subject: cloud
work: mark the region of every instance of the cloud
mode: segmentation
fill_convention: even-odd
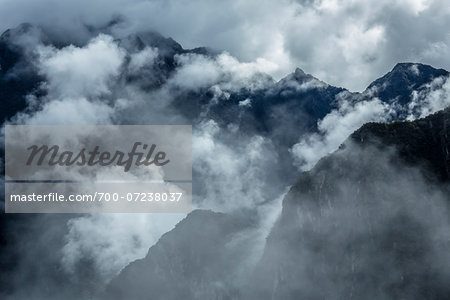
[[[75,273],[76,268],[80,261],[92,261],[94,267],[100,274],[102,280],[107,281],[117,274],[122,268],[132,261],[143,257],[147,254],[148,248],[156,242],[162,234],[172,229],[185,215],[180,214],[93,214],[85,216],[74,218],[68,221],[68,232],[66,236],[67,241],[62,250],[62,262],[65,269],[70,273]]]
[[[181,95],[176,90],[197,92],[203,88],[214,93],[211,105],[229,99],[231,92],[245,88],[256,89],[274,81],[262,74],[275,66],[263,59],[243,63],[225,52],[212,57],[196,54],[186,54],[175,56],[176,70],[167,80],[154,89],[147,89],[132,81],[124,79],[126,74],[141,78],[143,74],[158,75],[159,69],[152,69],[162,62],[157,48],[146,48],[129,54],[112,36],[101,34],[87,41],[85,45],[72,45],[60,48],[35,42],[30,50],[34,63],[45,80],[40,89],[45,93],[28,95],[28,108],[14,117],[12,123],[34,125],[57,125],[73,124],[82,125],[105,124],[139,124],[180,122],[183,118],[170,108],[170,104]],[[267,218],[267,207],[272,207],[273,198],[279,204],[288,184],[277,177],[278,157],[270,139],[260,136],[234,136],[240,131],[236,123],[222,129],[214,120],[207,118],[195,124],[193,142],[195,183],[201,187],[195,191],[194,207],[213,209],[220,211],[248,213],[252,217],[259,214],[265,222],[265,231],[257,231],[252,233],[259,242],[258,247],[262,247],[269,224],[274,221],[276,213]],[[105,215],[76,216],[67,222],[68,230],[65,236],[65,243],[61,251],[63,268],[70,274],[77,276],[77,272],[86,260],[90,262],[100,279],[105,282],[112,278],[128,263],[144,256],[149,247],[155,243],[162,234],[170,230],[184,215],[151,214],[143,215]],[[265,203],[258,212],[248,212],[261,203]],[[249,101],[244,100],[243,105],[250,105]]]
[[[384,122],[389,120],[392,109],[385,103],[376,98],[371,100],[359,102],[354,104],[346,98],[342,98],[338,109],[334,110],[328,114],[321,120],[318,121],[318,128],[319,132],[304,136],[299,142],[292,147],[291,152],[297,165],[303,170],[308,170],[312,168],[318,160],[336,150],[349,135],[365,123],[370,122]]]
[[[84,98],[80,98],[74,99],[69,99],[57,100],[44,104],[43,108],[31,116],[22,113],[16,116],[16,123],[31,125],[87,125],[110,124],[113,112],[112,108],[104,103],[97,101],[89,101]]]
[[[377,87],[367,90],[362,94],[352,94],[347,92],[343,92],[338,95],[339,104],[337,109],[333,110],[322,119],[318,121],[318,132],[304,135],[290,150],[296,164],[301,170],[309,170],[323,157],[335,151],[345,140],[350,134],[367,122],[386,122],[391,120],[400,111],[406,111],[406,119],[411,121],[416,119],[425,117],[440,110],[444,109],[450,105],[450,81],[448,76],[436,77],[433,81],[422,86],[417,90],[412,91],[411,100],[405,107],[400,107],[398,103],[389,104],[381,101],[377,98],[373,98],[374,91],[376,92]],[[411,70],[414,74],[419,75],[419,71],[416,65],[412,65]],[[370,99],[361,101],[364,97],[368,97]]]
[[[146,67],[153,65],[154,61],[157,58],[158,54],[158,49],[156,48],[146,47],[146,48],[139,52],[131,54],[131,56],[130,61],[128,66],[131,72],[134,73],[138,71],[142,68],[148,66]]]
[[[124,99],[116,89],[122,84],[120,76],[124,70],[126,51],[118,46],[111,36],[100,34],[81,47],[71,45],[59,49],[53,46],[45,46],[36,41],[31,44],[30,53],[34,50],[35,64],[46,80],[40,88],[46,92],[42,96],[28,95],[28,110],[17,114],[12,123],[31,125],[82,125],[113,124],[118,113],[133,103],[133,94],[124,93]],[[145,256],[148,249],[161,235],[169,230],[186,215],[184,214],[98,214],[88,215],[72,218],[67,223],[68,231],[65,237],[65,244],[61,250],[61,262],[64,270],[77,277],[76,269],[85,261],[90,260],[101,281],[107,281],[131,261]],[[139,72],[141,68],[151,65],[158,54],[157,49],[146,48],[142,51],[129,55],[128,72]],[[134,88],[130,85],[126,91],[133,92]],[[55,225],[59,222],[55,217]]]
[[[447,107],[450,106],[450,81],[449,77],[439,77],[434,79],[431,83],[425,85],[424,89],[418,92],[413,90],[412,96],[412,100],[408,106],[408,120],[413,120],[418,117],[425,117],[430,114],[434,113]]]
[[[198,206],[202,208],[208,208],[218,211],[228,212],[257,207],[257,205],[272,200],[281,194],[287,183],[282,184],[275,171],[278,159],[271,140],[260,136],[245,137],[241,139],[232,137],[233,144],[225,136],[235,129],[222,129],[212,120],[205,120],[196,128],[193,138],[193,150],[194,172],[201,176],[198,184],[202,186],[197,196]]]
[[[206,46],[227,51],[242,61],[264,60],[272,65],[269,72],[276,78],[280,78],[298,66],[330,84],[347,87],[352,90],[363,90],[371,81],[392,68],[395,63],[405,61],[416,61],[450,69],[450,63],[447,59],[450,53],[450,22],[448,4],[443,0],[399,0],[395,1],[379,0],[360,1],[344,0],[294,1],[287,0],[269,1],[247,1],[235,0],[226,2],[197,0],[192,1],[130,0],[97,1],[93,3],[86,1],[73,1],[57,2],[50,0],[33,1],[25,0],[2,0],[0,4],[3,8],[0,14],[0,31],[26,21],[43,25],[62,39],[85,41],[91,36],[86,24],[99,27],[105,26],[114,16],[122,15],[125,22],[114,27],[113,31],[120,35],[135,31],[152,29],[172,37],[186,47]]]
[[[112,93],[112,82],[117,80],[126,53],[113,41],[112,37],[102,34],[94,38],[85,47],[77,47],[72,45],[59,49],[52,46],[45,46],[31,37],[36,37],[36,32],[32,31],[21,38],[35,41],[27,44],[27,51],[31,53],[29,57],[38,57],[33,62],[42,76],[46,79],[41,85],[41,89],[46,90],[45,97],[28,96],[29,107],[27,112],[22,112],[15,116],[15,122],[20,124],[37,125],[49,125],[60,124],[82,125],[111,124],[114,112],[114,104],[107,101],[106,97]]]
[[[181,68],[177,70],[177,72],[173,78],[171,79],[171,83],[177,86],[188,89],[198,89],[210,86],[214,83],[218,81],[221,74],[219,69],[214,60],[201,55],[191,55],[181,55],[177,57],[177,61],[181,66]]]
[[[185,54],[176,56],[176,61],[179,65],[175,75],[170,79],[169,84],[188,89],[199,89],[215,85],[224,89],[231,91],[237,91],[242,88],[247,88],[251,89],[262,88],[267,82],[267,78],[258,75],[269,72],[276,67],[274,64],[264,59],[257,59],[254,61],[245,63],[239,61],[228,53],[224,52],[213,58],[196,54]]]
[[[38,48],[38,53],[40,57],[39,66],[41,72],[48,80],[48,89],[51,96],[56,98],[77,97],[81,96],[90,97],[97,97],[103,94],[110,93],[108,84],[111,79],[119,74],[119,69],[123,61],[125,54],[113,41],[112,37],[102,34],[91,40],[85,47],[76,47],[71,45],[61,49],[57,49],[51,46],[42,46]],[[137,58],[133,55],[132,66],[135,67]]]

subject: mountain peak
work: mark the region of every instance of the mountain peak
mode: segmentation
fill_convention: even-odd
[[[392,72],[399,71],[405,71],[411,69],[409,68],[413,68],[421,66],[427,66],[419,63],[405,62],[400,62],[402,63],[397,63],[392,70]]]
[[[279,83],[283,84],[287,82],[294,81],[300,84],[302,84],[312,80],[316,80],[319,81],[319,80],[310,74],[305,73],[303,70],[297,67],[294,72],[289,74],[285,77],[280,80]]]
[[[403,73],[407,75],[410,75],[417,76],[425,74],[426,76],[430,75],[434,75],[434,77],[436,77],[444,75],[448,75],[447,71],[443,69],[437,69],[429,65],[424,64],[420,63],[407,62],[403,62],[401,63],[397,63],[389,73]]]
[[[412,63],[407,62],[403,63],[397,63],[392,70],[382,77],[376,80],[370,84],[367,90],[371,90],[374,94],[373,96],[377,96],[382,100],[390,103],[397,100],[402,104],[408,103],[412,90],[420,90],[425,85],[430,83],[436,78],[449,75],[449,72],[443,69],[437,69],[429,65],[418,63]]]
[[[294,79],[299,82],[303,82],[308,81],[312,79],[317,79],[311,75],[306,73],[301,69],[297,67],[292,75],[293,75],[293,79]]]
[[[306,76],[307,74],[301,69],[297,67],[294,72],[295,75],[298,76]]]

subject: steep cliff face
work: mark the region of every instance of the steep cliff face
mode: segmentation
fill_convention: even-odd
[[[450,280],[449,265],[450,240],[448,206],[450,202],[449,186],[450,108],[423,119],[412,122],[398,122],[391,124],[367,124],[353,134],[338,151],[320,161],[311,171],[303,173],[284,200],[282,215],[273,229],[268,239],[264,256],[256,270],[250,289],[250,298],[271,299],[441,299],[450,297],[450,289],[446,283]]]
[[[250,227],[250,223],[241,219],[224,214],[201,210],[196,210],[190,214],[171,231],[163,236],[149,251],[146,257],[130,264],[110,283],[103,297],[105,299],[232,299],[238,294],[239,284],[239,269],[245,262],[246,255],[245,248],[241,247],[239,233]]]

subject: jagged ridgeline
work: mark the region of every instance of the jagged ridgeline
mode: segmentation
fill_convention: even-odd
[[[332,86],[297,68],[294,72],[278,81],[263,73],[256,74],[246,85],[237,85],[231,88],[222,87],[224,99],[218,99],[212,86],[233,81],[229,74],[221,74],[216,82],[199,87],[169,85],[172,98],[170,107],[193,123],[198,123],[205,119],[212,119],[223,127],[236,123],[242,131],[260,134],[274,138],[277,143],[288,147],[297,142],[300,133],[317,130],[317,120],[322,118],[339,106],[338,99],[343,97],[358,102],[378,97],[384,103],[395,104],[396,114],[393,119],[404,119],[411,104],[414,92],[416,98],[438,78],[444,78],[450,74],[445,70],[417,63],[399,63],[387,74],[371,83],[366,90],[360,93],[350,92],[344,88]],[[39,99],[47,94],[47,78],[39,69],[39,57],[36,46],[42,45],[62,49],[69,46],[84,47],[89,43],[89,39],[73,40],[56,37],[42,28],[28,24],[23,24],[15,28],[5,31],[0,38],[0,99],[2,108],[0,115],[2,120],[9,119],[28,107],[30,96]],[[101,31],[93,31],[91,39],[100,33],[111,34],[115,42],[126,54],[123,64],[129,68],[121,68],[120,74],[114,78],[114,85],[118,90],[113,90],[117,97],[132,97],[123,93],[123,89],[129,85],[148,93],[156,91],[167,84],[181,68],[180,56],[188,56],[202,57],[207,61],[216,59],[220,53],[204,47],[189,49],[185,49],[171,38],[166,38],[155,32],[139,32],[123,36],[114,36],[106,27]],[[153,63],[138,69],[132,67],[132,56],[148,48],[156,49]],[[434,88],[439,89],[443,83],[436,82]],[[105,101],[110,100],[107,95],[103,95]],[[133,120],[121,120],[128,123]]]

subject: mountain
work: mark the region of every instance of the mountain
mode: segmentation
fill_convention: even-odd
[[[230,299],[235,298],[238,290],[239,267],[244,265],[248,254],[241,244],[239,236],[242,231],[252,227],[251,222],[225,214],[202,210],[194,210],[171,231],[162,236],[158,243],[150,248],[145,258],[133,262],[123,269],[119,275],[110,282],[102,298],[107,299],[210,299]]]
[[[450,158],[448,150],[450,146],[450,107],[429,117],[411,122],[395,122],[390,124],[368,123],[358,130],[334,153],[322,159],[310,172],[303,172],[284,200],[282,213],[268,238],[265,253],[254,274],[250,288],[250,298],[268,299],[447,299],[450,295],[450,289],[446,283],[450,279],[448,253],[450,249],[448,207],[450,199]]]
[[[410,100],[412,91],[420,92],[426,85],[431,83],[435,79],[443,76],[448,77],[449,72],[443,69],[436,69],[428,65],[417,63],[397,63],[391,71],[382,77],[376,80],[369,85],[368,90],[372,90],[374,96],[378,97],[383,101],[391,103],[395,101],[402,105],[408,104]]]
[[[447,284],[450,277],[448,272],[450,247],[448,230],[449,220],[448,215],[450,174],[449,137],[450,108],[425,118],[412,122],[368,123],[352,134],[339,150],[321,160],[311,171],[302,173],[283,201],[282,214],[269,235],[264,254],[251,276],[233,277],[241,268],[242,263],[254,253],[244,250],[250,246],[249,241],[230,248],[232,238],[243,234],[248,227],[246,223],[234,217],[206,211],[194,211],[152,247],[145,258],[131,263],[109,284],[105,299],[175,299],[181,296],[186,299],[428,299],[447,299],[450,295],[450,289]]]

